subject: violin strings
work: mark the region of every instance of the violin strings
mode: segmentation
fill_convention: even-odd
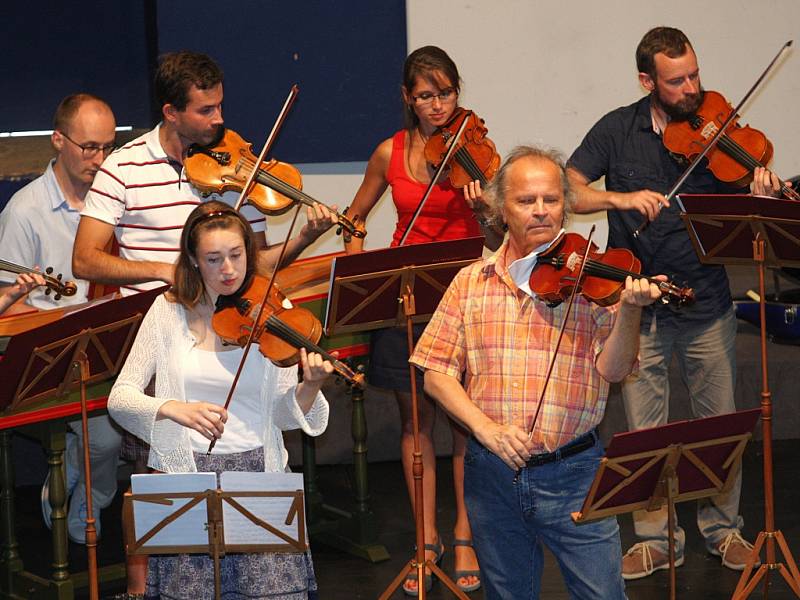
[[[724,135],[718,142],[719,146],[728,154],[743,166],[752,170],[763,165],[751,155],[739,144],[727,135]]]
[[[729,136],[725,135],[720,139],[718,143],[722,150],[742,165],[751,170],[764,166],[761,162],[756,159],[739,144]],[[784,181],[780,180],[781,186],[781,192],[785,194],[794,200],[800,200],[800,195],[793,189],[788,187]]]
[[[17,274],[29,274],[36,273],[40,275],[48,282],[52,285],[61,286],[62,282],[56,278],[44,272],[41,272],[34,269],[22,266],[12,262],[0,259],[0,270],[1,270]]]
[[[315,200],[300,190],[276,177],[264,169],[259,167],[257,177],[259,182],[292,199],[312,206]],[[240,163],[249,168],[255,168],[255,162],[244,157],[240,159]]]
[[[337,211],[334,211],[329,207],[318,201],[301,190],[287,183],[270,173],[265,169],[259,168],[257,178],[259,182],[282,194],[287,196],[292,199],[313,207],[317,203],[325,206],[340,218],[340,223],[342,223],[343,215]],[[242,157],[239,162],[250,169],[255,168],[255,162],[246,157]]]
[[[663,282],[648,276],[644,276],[639,273],[637,273],[595,261],[591,260],[587,262],[585,271],[590,275],[606,277],[619,281],[623,281],[628,275],[635,279],[643,278],[656,285],[661,289],[667,289],[670,294],[675,293],[675,286],[669,282]]]
[[[351,380],[354,376],[353,372],[343,363],[334,357],[318,345],[306,338],[302,336],[295,330],[276,316],[270,315],[267,319],[266,324],[267,328],[274,334],[292,345],[305,348],[308,351],[318,353],[326,360],[330,361],[337,371],[341,373]]]
[[[472,156],[464,146],[462,146],[455,151],[455,157],[461,165],[468,173],[473,178],[471,179],[480,181],[482,185],[486,185],[486,179]]]

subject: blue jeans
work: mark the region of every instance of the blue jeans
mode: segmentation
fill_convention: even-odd
[[[538,466],[524,468],[515,483],[515,472],[501,460],[472,438],[468,442],[465,459],[465,498],[476,551],[480,565],[486,600],[501,599],[527,600],[539,598],[544,544],[555,555],[571,598],[591,600],[616,600],[625,598],[624,583],[621,574],[621,546],[616,518],[608,518],[580,525],[574,524],[570,515],[581,508],[603,452],[600,443],[573,456]]]
[[[735,412],[734,393],[736,377],[735,353],[736,319],[732,309],[721,317],[706,323],[663,326],[653,319],[649,331],[640,335],[640,363],[638,372],[630,375],[623,381],[622,392],[629,430],[637,430],[667,424],[669,417],[669,382],[668,371],[673,355],[677,358],[680,375],[689,392],[692,415],[696,418]],[[731,489],[723,494],[698,501],[697,523],[708,550],[715,548],[728,534],[741,529],[744,523],[738,511],[741,485],[740,468]],[[667,506],[655,511],[637,511],[633,513],[636,536],[664,554],[668,554]],[[675,537],[676,557],[683,556],[686,532],[676,522]]]

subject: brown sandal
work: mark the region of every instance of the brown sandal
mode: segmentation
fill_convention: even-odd
[[[480,575],[480,569],[476,570],[454,570],[454,576],[457,587],[464,592],[470,592],[478,590],[481,586]],[[462,539],[454,539],[453,546],[460,546],[473,547],[472,540]],[[458,579],[470,577],[472,576],[478,578],[478,581],[472,584],[462,585],[458,583]]]

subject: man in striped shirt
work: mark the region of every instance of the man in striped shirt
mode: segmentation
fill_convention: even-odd
[[[613,517],[577,527],[569,514],[580,509],[602,453],[595,430],[604,413],[609,383],[620,380],[633,370],[637,355],[641,308],[661,297],[657,286],[643,279],[625,281],[619,304],[603,308],[578,296],[567,320],[565,332],[541,408],[537,407],[566,306],[551,307],[532,293],[528,281],[537,256],[559,238],[569,208],[570,192],[560,155],[536,148],[520,147],[508,157],[485,194],[508,230],[508,239],[494,255],[462,270],[450,285],[409,361],[425,371],[425,390],[472,433],[465,459],[465,497],[487,598],[538,597],[544,544],[556,555],[571,597],[615,599],[625,598],[620,566],[621,552],[618,525]],[[531,436],[528,432],[538,408],[539,414]]]
[[[217,139],[222,130],[223,75],[218,65],[207,55],[189,52],[164,54],[155,77],[154,88],[162,113],[162,122],[151,131],[116,151],[103,163],[86,198],[73,251],[73,270],[77,276],[91,281],[120,285],[125,295],[173,281],[174,262],[178,256],[180,234],[187,217],[194,207],[209,199],[220,199],[233,205],[238,195],[233,193],[205,198],[189,183],[183,165],[191,144],[209,145]],[[283,263],[287,264],[334,223],[334,218],[326,207],[320,205],[308,209],[308,221],[296,237],[290,240]],[[266,271],[277,259],[280,248],[275,246],[268,249],[265,236],[259,236],[261,266]],[[265,219],[257,210],[247,205],[242,210],[257,232],[265,231]],[[119,257],[110,252],[112,238],[116,238],[119,248]]]

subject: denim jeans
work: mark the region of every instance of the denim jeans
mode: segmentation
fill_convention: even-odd
[[[661,326],[653,318],[649,331],[640,335],[640,363],[638,371],[625,379],[622,391],[629,429],[636,430],[663,425],[668,422],[669,394],[668,371],[672,356],[676,356],[681,377],[689,392],[691,412],[694,417],[706,417],[734,412],[734,390],[736,377],[735,358],[735,340],[737,324],[732,308],[727,314],[708,323]],[[729,491],[714,497],[698,501],[697,524],[709,550],[719,544],[729,533],[741,529],[744,520],[738,514],[742,470],[738,471],[734,484]],[[667,508],[651,512],[639,511],[634,512],[634,525],[637,536],[665,554],[668,550]],[[685,542],[685,531],[677,525],[675,532],[676,557],[682,556]]]
[[[617,522],[613,517],[578,525],[571,520],[571,513],[580,510],[603,452],[599,443],[584,451],[564,459],[538,466],[523,468],[515,483],[515,471],[471,437],[468,443],[465,459],[465,498],[476,551],[480,565],[486,600],[501,599],[527,600],[539,598],[543,561],[543,545],[555,555],[571,598],[591,600],[616,600],[625,598],[624,584],[621,574],[621,547]]]

